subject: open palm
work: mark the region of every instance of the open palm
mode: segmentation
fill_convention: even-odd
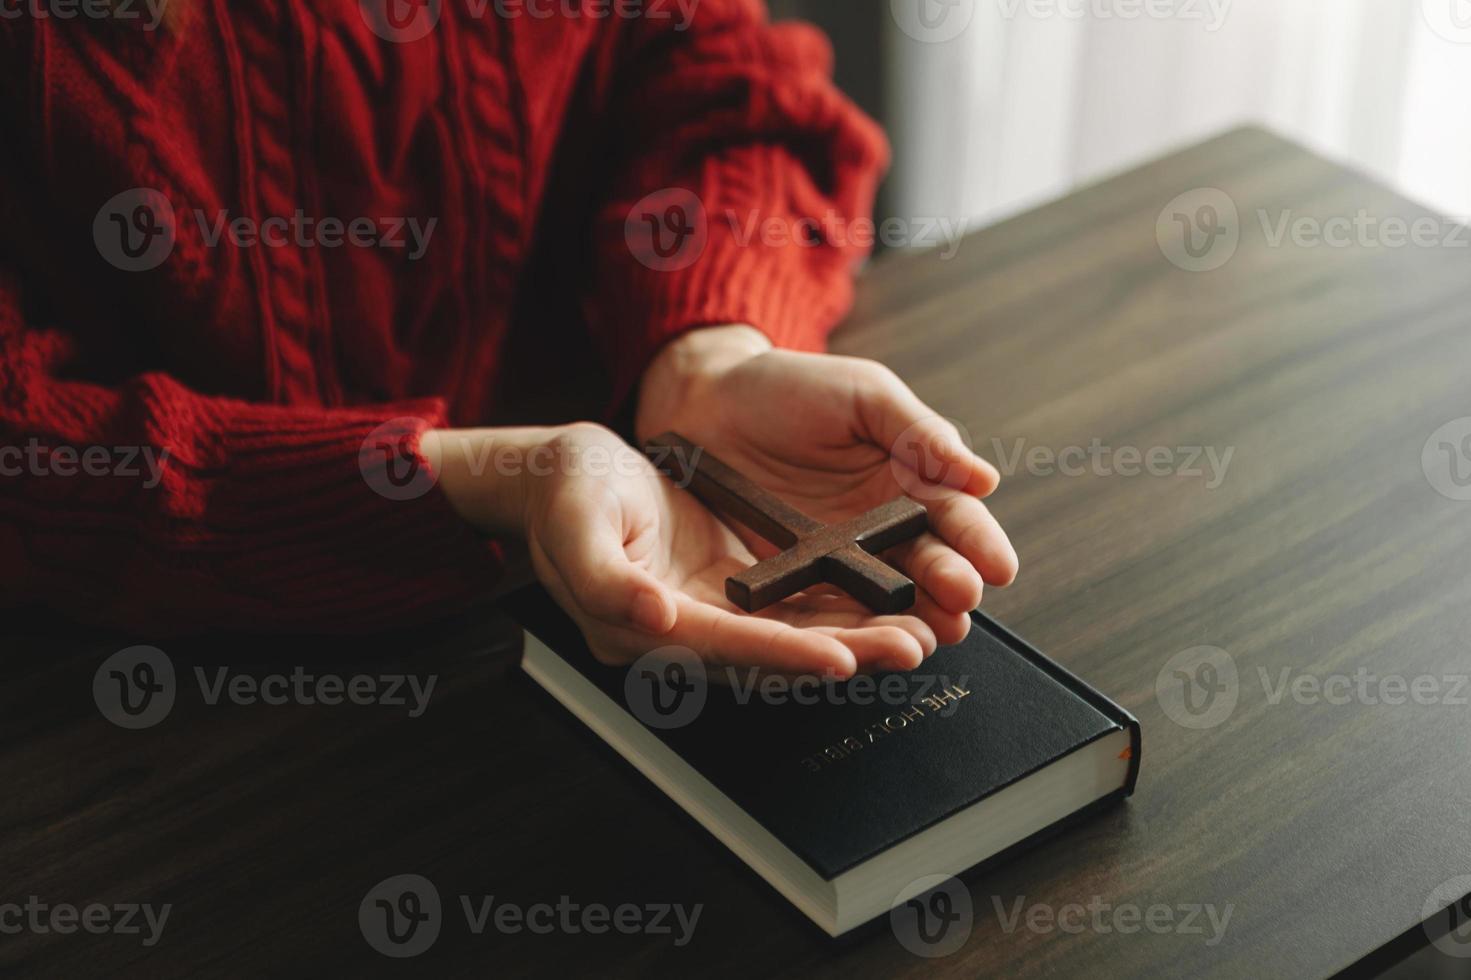
[[[711,665],[752,666],[779,673],[848,676],[859,670],[912,668],[937,646],[937,637],[926,621],[936,615],[876,616],[847,596],[807,592],[773,605],[754,616],[739,611],[725,598],[724,581],[756,560],[747,545],[690,493],[680,490],[611,433],[594,426],[577,426],[562,437],[560,458],[588,458],[586,450],[595,446],[612,456],[616,465],[592,472],[566,466],[540,482],[529,510],[528,547],[539,578],[579,625],[596,657],[608,663],[627,663],[660,646],[686,647]],[[920,607],[929,612],[930,598],[924,597]]]
[[[885,555],[918,583],[921,597],[910,618],[920,618],[943,643],[957,642],[968,630],[968,612],[980,603],[983,584],[1006,585],[1015,577],[1018,562],[1006,536],[979,498],[993,491],[999,479],[995,469],[969,451],[952,424],[936,415],[885,367],[861,359],[772,351],[738,363],[709,384],[697,388],[666,416],[640,419],[641,427],[673,429],[813,517],[828,523],[850,518],[903,494],[927,505],[932,532]],[[758,555],[769,555],[773,548],[743,530],[741,540]]]

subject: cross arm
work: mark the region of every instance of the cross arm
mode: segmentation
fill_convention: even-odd
[[[647,442],[645,448],[657,467],[677,482],[684,485],[714,511],[728,515],[780,548],[790,548],[800,539],[823,528],[822,524],[794,508],[676,433],[667,432]]]

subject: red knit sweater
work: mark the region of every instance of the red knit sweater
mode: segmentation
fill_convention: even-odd
[[[42,603],[66,615],[154,634],[207,628],[357,631],[424,620],[487,594],[496,579],[500,552],[457,518],[437,489],[394,486],[375,429],[412,436],[425,427],[490,424],[568,410],[571,387],[606,408],[626,399],[657,347],[683,330],[712,323],[754,323],[782,346],[815,349],[849,302],[852,248],[818,244],[812,233],[750,235],[753,227],[799,229],[797,218],[865,217],[887,151],[879,131],[830,86],[828,46],[812,29],[767,24],[759,0],[701,0],[688,24],[672,0],[648,0],[643,9],[670,16],[598,16],[609,4],[389,0],[398,16],[438,18],[384,31],[383,0],[190,0],[179,30],[146,30],[144,23],[23,16],[0,19],[0,121],[7,146],[0,158],[0,581],[6,605]],[[693,265],[637,247],[645,196],[669,187],[695,192],[707,214]],[[360,222],[356,245],[316,221]],[[409,217],[419,223],[421,256],[409,232],[393,226]]]

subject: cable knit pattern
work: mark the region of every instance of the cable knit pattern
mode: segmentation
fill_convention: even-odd
[[[888,151],[879,131],[831,87],[827,43],[808,27],[769,24],[759,0],[703,0],[687,25],[677,4],[653,0],[644,8],[669,16],[614,17],[607,4],[504,5],[456,0],[396,11],[440,10],[422,37],[385,39],[372,11],[401,0],[171,0],[186,5],[175,29],[29,15],[0,19],[0,121],[11,147],[0,159],[0,587],[8,605],[41,603],[65,615],[153,635],[210,629],[358,632],[415,624],[465,607],[493,589],[503,553],[453,514],[416,446],[427,427],[496,424],[525,413],[511,392],[584,383],[561,370],[578,338],[600,353],[603,376],[590,382],[607,412],[626,402],[657,348],[685,330],[714,323],[751,322],[782,345],[815,350],[849,304],[855,247],[801,239],[802,220],[865,218]],[[700,250],[685,262],[651,261],[637,204],[669,192],[698,197]],[[259,228],[300,215],[308,221],[369,219],[377,231],[433,227],[416,243],[330,244],[320,232],[237,242],[232,221]],[[174,218],[154,214],[171,250],[150,268],[131,269],[117,255],[141,188],[168,202]],[[742,233],[752,220],[784,224],[791,240],[769,241]]]

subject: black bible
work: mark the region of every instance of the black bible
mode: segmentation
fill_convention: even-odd
[[[1132,794],[1140,764],[1140,731],[1134,717],[979,611],[964,642],[940,649],[915,671],[837,681],[769,679],[738,668],[705,668],[689,654],[665,649],[623,669],[596,663],[575,627],[542,590],[533,586],[506,603],[526,631],[524,671],[831,936],[843,933],[932,887],[936,875],[955,875],[983,862],[999,861],[1102,806]]]

